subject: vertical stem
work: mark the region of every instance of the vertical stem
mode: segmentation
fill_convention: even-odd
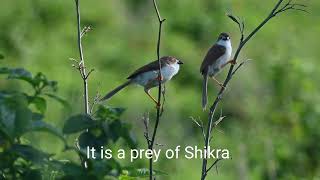
[[[154,144],[156,134],[159,121],[160,117],[160,108],[157,108],[157,113],[156,122],[152,137],[151,142],[151,146],[155,145]],[[161,71],[161,65],[159,52],[160,40],[161,35],[161,31],[162,21],[160,24],[159,36],[158,45],[158,49],[157,51],[160,70],[159,69],[159,74],[160,78],[162,76]],[[162,103],[161,102],[161,95],[162,87],[161,80],[159,80],[158,91],[158,104]]]
[[[83,84],[84,98],[84,104],[85,112],[86,114],[90,114],[89,108],[88,91],[88,86],[87,75],[86,71],[84,58],[83,55],[82,45],[81,30],[81,26],[80,11],[80,7],[79,0],[75,0],[76,5],[77,21],[77,31],[78,45],[80,60],[80,66],[82,73]]]
[[[85,114],[89,115],[90,113],[88,95],[88,76],[86,72],[85,62],[84,59],[82,47],[82,43],[81,26],[80,11],[80,7],[79,0],[75,0],[76,7],[77,21],[77,31],[78,47],[80,59],[79,68],[80,74],[82,78],[83,82],[84,103],[84,106]],[[87,159],[83,157],[79,154],[82,167],[85,169],[89,168],[88,167],[88,163]]]
[[[161,82],[162,76],[161,70],[160,51],[161,36],[162,28],[162,23],[166,20],[161,18],[156,2],[156,0],[153,0],[153,4],[158,18],[159,24],[159,28],[157,46],[157,50],[156,48],[157,53],[157,57],[159,65],[159,71],[158,69],[159,78],[158,93],[158,97],[157,101],[158,105],[162,106],[161,103],[162,86]],[[148,139],[148,149],[151,149],[152,151],[154,144],[156,135],[159,123],[161,114],[161,107],[157,107],[156,121],[151,140],[150,139],[150,143]],[[149,180],[153,180],[153,158],[149,159]]]

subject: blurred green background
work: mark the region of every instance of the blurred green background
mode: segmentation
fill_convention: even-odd
[[[232,80],[218,109],[226,117],[214,134],[212,146],[216,148],[228,148],[233,159],[221,161],[218,166],[218,173],[214,170],[208,175],[208,179],[320,179],[320,131],[318,130],[320,113],[320,77],[319,48],[318,44],[320,28],[320,1],[297,1],[309,5],[310,14],[291,11],[273,19],[249,42],[242,52],[239,60],[254,59],[250,63],[246,64]],[[163,149],[189,145],[203,147],[200,129],[190,120],[191,116],[207,122],[207,112],[201,112],[201,79],[199,68],[206,51],[215,41],[220,32],[230,33],[234,49],[238,43],[239,35],[237,26],[225,16],[225,12],[231,12],[245,19],[247,33],[254,28],[270,12],[276,1],[236,0],[204,0],[200,1],[188,0],[158,0],[162,17],[167,19],[163,28],[161,55],[174,55],[185,63],[176,77],[167,84],[165,111],[160,123],[157,140],[164,145]],[[82,82],[78,73],[71,65],[69,58],[78,58],[76,35],[76,21],[74,0],[57,0],[53,1],[43,0],[17,1],[1,0],[0,15],[0,53],[6,57],[0,61],[0,66],[23,67],[34,73],[41,71],[47,75],[49,79],[57,80],[59,84],[59,95],[68,100],[72,107],[71,113],[55,102],[49,101],[46,121],[63,128],[64,121],[68,115],[82,112]],[[81,0],[82,25],[91,25],[93,29],[83,40],[84,55],[87,67],[95,69],[89,80],[89,87],[91,100],[98,91],[103,94],[125,81],[126,77],[137,68],[156,58],[156,47],[158,24],[151,0],[99,0],[87,1]],[[150,112],[151,121],[154,121],[155,106],[143,92],[141,87],[131,86],[112,98],[108,104],[127,108],[123,120],[132,124],[134,133],[139,142],[139,148],[146,148],[142,118],[146,112]],[[155,164],[155,168],[166,172],[170,175],[158,178],[168,180],[187,179],[200,179],[201,159],[187,160],[183,158],[176,160],[167,160],[163,158]],[[78,161],[75,154],[61,152],[63,145],[58,139],[44,133],[30,134],[26,135],[32,145],[47,152],[56,153],[58,157]],[[21,89],[26,92],[31,91],[31,87],[1,79],[0,84],[1,89]],[[212,102],[219,88],[212,80],[209,85],[209,95]],[[220,81],[224,79],[227,69],[217,77]],[[147,163],[139,163],[141,167],[147,167]],[[71,145],[74,137],[70,137]],[[156,88],[152,93],[156,95]]]

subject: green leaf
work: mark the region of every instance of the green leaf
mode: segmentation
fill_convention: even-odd
[[[229,13],[225,14],[233,21],[239,25],[240,27],[240,23],[238,19],[239,18],[237,18],[233,15]]]
[[[10,70],[9,68],[5,67],[1,67],[0,70],[0,74],[9,74]]]
[[[113,121],[113,122],[108,124],[107,122],[103,123],[103,129],[106,135],[107,136],[113,140],[113,142],[115,142],[121,137],[126,140],[126,141],[130,147],[131,148],[136,148],[137,144],[136,140],[131,133],[131,125],[123,122],[121,121]]]
[[[10,143],[10,139],[7,139],[9,138],[2,135],[5,135],[0,132],[0,153],[1,153],[10,147],[11,141]],[[1,170],[1,165],[0,168]]]
[[[98,125],[99,122],[98,121],[94,121],[90,116],[86,115],[83,115],[79,114],[81,115],[76,115],[69,118],[66,122],[63,129],[63,133],[68,134],[76,133],[81,131],[95,126]]]
[[[91,147],[100,148],[100,145],[99,145],[95,136],[89,132],[83,132],[79,137],[79,145],[82,149],[86,149],[87,146]]]
[[[4,128],[6,134],[12,138],[12,139],[20,137],[26,130],[28,126],[32,119],[32,113],[28,107],[28,105],[26,97],[20,94],[5,94],[7,95],[1,97],[0,100],[0,123],[2,131]]]
[[[55,81],[49,81],[45,75],[43,73],[39,72],[34,76],[33,81],[34,86],[41,87],[46,87],[48,86],[54,91],[58,90],[57,89],[57,82]]]
[[[64,171],[62,172],[66,175],[70,175],[85,176],[85,174],[81,166],[80,166],[76,164],[75,163],[62,161],[53,160],[51,161],[50,162],[50,166],[56,171]]]
[[[107,159],[103,159],[102,161],[93,161],[92,163],[93,169],[94,167],[95,173],[103,172],[101,173],[107,174],[103,171],[107,170],[111,171],[113,170],[117,170],[115,171],[120,172],[122,168],[121,164],[114,158],[113,158],[106,160]]]
[[[136,177],[142,178],[149,177],[149,171],[150,173],[149,169],[145,168],[136,169],[134,168],[127,168],[122,171],[122,178],[127,179],[125,178],[129,178],[131,180],[130,178],[138,178]],[[153,176],[168,175],[168,174],[162,171],[154,170],[153,171]]]
[[[39,113],[34,113],[33,111],[32,116],[32,120],[34,121],[38,121],[43,120],[44,116],[43,115]]]
[[[34,83],[33,82],[32,74],[28,71],[22,68],[11,68],[11,69],[6,67],[2,67],[1,69],[0,67],[0,74],[6,74],[8,75],[8,79],[17,79],[26,81],[32,85],[32,87]]]
[[[42,73],[40,72],[38,73],[34,76],[33,81],[34,85],[39,86],[40,86],[40,83],[43,83],[45,85],[47,81],[47,79],[45,75]]]
[[[99,104],[97,111],[95,113],[95,118],[99,120],[119,120],[121,115],[122,115],[125,110],[124,108],[115,108],[107,107],[100,105]]]
[[[58,90],[57,89],[57,82],[48,80],[46,76],[42,73],[40,72],[38,73],[33,77],[31,73],[28,71],[22,68],[12,68],[2,67],[4,68],[0,68],[0,74],[6,74],[8,75],[8,79],[17,79],[26,81],[31,84],[37,93],[41,93],[42,90],[47,87],[51,88],[54,91]]]
[[[100,137],[101,141],[105,142],[102,144],[107,144],[110,138],[113,142],[115,142],[121,137],[128,143],[131,148],[136,148],[137,144],[136,139],[132,136],[131,131],[131,125],[120,121],[120,117],[124,111],[124,109],[122,108],[116,108],[106,107],[101,105],[95,113],[95,119],[102,121],[102,126],[101,126],[104,132],[104,135]]]
[[[49,87],[54,91],[57,91],[58,87],[57,84],[58,86],[58,82],[56,81],[48,81],[46,82]]]
[[[4,59],[4,55],[0,54],[0,60]]]
[[[33,84],[32,74],[28,71],[22,68],[12,68],[14,69],[9,69],[8,79],[16,79],[23,80],[29,82],[32,86]]]
[[[45,95],[55,100],[60,103],[66,108],[70,111],[71,109],[71,107],[69,103],[65,100],[53,94],[47,93],[45,93]]]
[[[89,165],[90,168],[85,171],[84,171],[82,167],[77,164],[69,162],[52,160],[50,163],[51,168],[55,171],[63,173],[64,176],[61,178],[54,178],[57,179],[63,179],[68,180],[72,179],[83,180],[89,180],[87,179],[94,180],[115,180],[119,179],[111,176],[111,174],[115,175],[116,171],[114,171],[115,173],[110,172],[112,169],[109,168],[110,161],[104,160],[96,160],[88,161]],[[110,175],[107,178],[106,174]]]
[[[32,179],[33,180],[42,180],[42,176],[40,170],[35,169],[31,169],[25,172],[21,175],[23,180],[28,180]]]
[[[119,178],[119,180],[136,180],[139,178],[135,177],[131,177],[127,175],[120,175]]]
[[[0,106],[0,122],[1,131],[12,139],[14,139],[15,135],[15,131],[14,133],[15,127],[15,112],[6,106],[2,104]]]
[[[96,127],[94,128],[90,128],[88,132],[83,132],[79,137],[79,144],[81,148],[86,149],[87,146],[94,147],[97,149],[98,149],[102,146],[106,145],[109,141],[110,139],[111,138],[105,135],[107,134],[103,133],[103,130],[101,130],[101,127]]]
[[[48,162],[51,155],[38,150],[30,146],[26,145],[15,144],[11,147],[10,151],[27,160],[37,164],[44,165],[42,164]]]
[[[37,96],[35,97],[31,97],[31,103],[34,104],[38,111],[39,110],[43,115],[46,111],[47,107],[46,100],[44,98]]]
[[[29,127],[29,129],[27,130],[34,131],[42,131],[47,132],[58,137],[59,138],[66,144],[67,143],[65,138],[64,137],[64,136],[60,130],[45,122],[41,120],[37,120],[39,121],[33,121]]]

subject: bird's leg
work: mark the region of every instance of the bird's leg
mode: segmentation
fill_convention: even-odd
[[[157,110],[159,107],[160,109],[161,104],[159,103],[150,95],[149,90],[146,90],[145,88],[145,92],[148,96],[149,97],[151,98],[156,105]]]
[[[160,74],[159,74],[156,79],[157,81],[161,81],[162,83],[163,79],[163,76]]]
[[[234,65],[237,64],[235,60],[233,59],[228,61],[220,67],[222,67],[222,68],[226,66],[226,65],[230,63],[230,64]]]
[[[222,84],[224,83],[219,82],[214,76],[210,77],[221,87],[224,88],[226,87]]]

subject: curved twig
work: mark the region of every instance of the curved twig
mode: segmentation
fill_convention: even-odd
[[[285,5],[280,8],[279,8],[283,2],[285,0],[278,0],[274,7],[271,11],[269,15],[253,30],[249,35],[244,38],[244,29],[245,27],[243,21],[241,23],[239,19],[230,14],[227,14],[228,17],[237,24],[240,30],[241,35],[239,44],[234,56],[233,60],[236,61],[242,49],[251,38],[270,20],[278,14],[279,14],[288,10],[294,10],[307,11],[303,8],[307,7],[305,5],[301,4],[292,3],[292,0],[288,0],[288,1]],[[214,124],[213,121],[213,117],[218,104],[220,101],[225,90],[225,88],[221,88],[216,97],[210,109],[208,117],[208,122],[206,134],[205,147],[203,148],[208,149],[208,148],[210,141],[211,134],[212,128]],[[223,84],[223,87],[226,87],[228,83],[229,83],[233,76],[243,64],[242,62],[236,69],[234,72],[233,70],[236,66],[232,64],[229,69],[227,76]],[[208,170],[207,165],[208,159],[204,158],[202,163],[202,167],[201,180],[205,180],[207,175]]]

